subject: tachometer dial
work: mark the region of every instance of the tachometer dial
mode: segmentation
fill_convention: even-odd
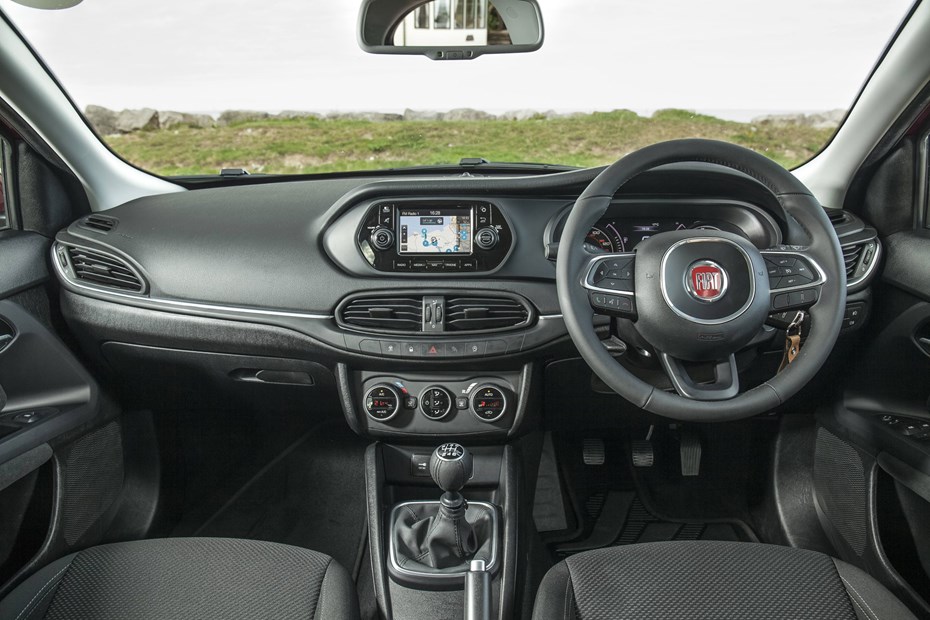
[[[605,232],[598,228],[592,228],[585,239],[585,247],[591,251],[597,253],[611,253],[616,251],[614,243],[609,236]]]

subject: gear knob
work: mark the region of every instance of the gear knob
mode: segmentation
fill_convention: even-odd
[[[471,453],[461,445],[456,443],[445,443],[435,449],[430,458],[429,471],[434,482],[445,492],[458,493],[471,478],[473,474],[473,458]]]

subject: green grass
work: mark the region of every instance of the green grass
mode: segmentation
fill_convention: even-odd
[[[205,129],[179,128],[106,137],[113,149],[135,164],[162,175],[216,174],[224,167],[243,167],[254,173],[306,173],[357,170],[457,162],[464,157],[483,157],[490,161],[536,162],[591,167],[613,162],[625,154],[652,143],[676,138],[695,137],[724,140],[751,148],[790,168],[810,158],[829,138],[833,130],[796,126],[779,127],[733,122],[680,110],[663,110],[647,118],[625,110],[567,118],[547,119],[540,117],[523,121],[413,121],[381,122],[304,119],[295,120],[273,119]]]

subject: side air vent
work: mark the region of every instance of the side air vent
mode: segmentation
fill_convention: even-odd
[[[851,278],[855,272],[863,249],[862,244],[853,244],[855,245],[843,246],[842,249],[847,276],[847,278]]]
[[[446,301],[446,331],[472,331],[513,328],[524,325],[530,320],[530,314],[527,308],[517,300],[501,297],[448,297]]]
[[[395,331],[415,332],[420,330],[422,325],[423,304],[421,296],[400,296],[396,297],[366,297],[354,299],[344,306],[341,311],[341,319],[345,324],[364,328]]]
[[[141,293],[145,288],[143,282],[139,276],[124,260],[103,252],[70,246],[66,246],[68,255],[75,278],[80,281],[102,287],[110,288],[128,292]]]
[[[81,220],[79,225],[84,228],[90,229],[96,231],[96,232],[107,233],[113,230],[117,224],[117,220],[111,217],[102,215],[90,215]]]

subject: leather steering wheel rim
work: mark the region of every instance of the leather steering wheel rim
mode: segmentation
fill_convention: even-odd
[[[621,396],[639,408],[658,415],[683,421],[705,422],[741,419],[769,411],[795,394],[814,377],[831,352],[841,329],[846,297],[846,273],[841,248],[833,227],[819,202],[794,175],[763,155],[733,144],[711,140],[687,139],[659,143],[631,153],[602,171],[583,192],[569,212],[560,241],[556,278],[559,301],[567,329],[577,349],[596,375]],[[593,313],[583,281],[587,264],[592,256],[583,249],[584,239],[591,227],[603,216],[617,192],[631,179],[658,166],[675,163],[706,163],[720,165],[749,175],[769,189],[794,225],[787,227],[785,243],[798,247],[820,265],[826,276],[817,301],[809,310],[812,328],[795,362],[767,381],[730,399],[710,401],[694,400],[658,388],[636,377],[611,356],[598,337],[592,322]]]

